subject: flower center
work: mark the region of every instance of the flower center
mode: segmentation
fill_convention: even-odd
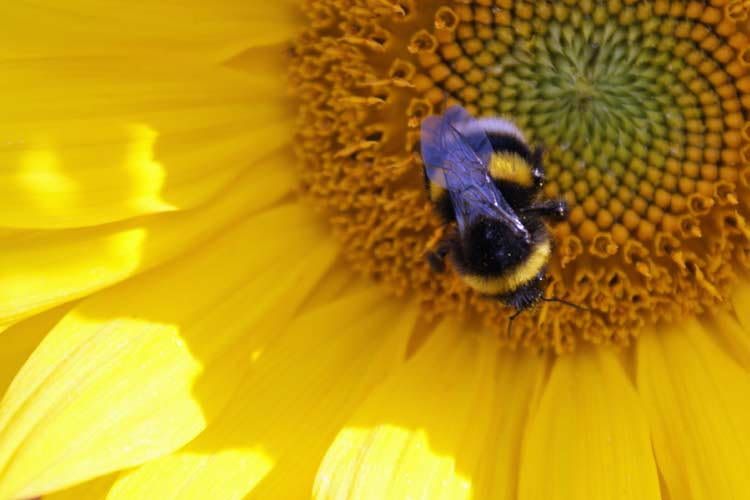
[[[373,0],[352,6],[339,0],[308,1],[311,26],[295,45],[291,77],[299,108],[298,152],[304,167],[300,174],[304,189],[326,212],[353,265],[401,293],[417,293],[427,315],[478,314],[507,342],[569,351],[579,339],[627,344],[642,326],[702,312],[721,305],[738,273],[750,266],[750,227],[747,222],[750,145],[750,45],[747,4],[736,1],[554,1],[470,0],[434,3],[405,0]],[[552,227],[555,242],[546,295],[584,306],[586,313],[559,303],[544,303],[519,317],[509,335],[506,321],[512,311],[500,303],[478,296],[454,273],[434,274],[423,258],[444,232],[424,190],[418,146],[420,120],[453,104],[460,104],[476,116],[505,116],[522,128],[529,142],[547,147],[545,198],[564,198],[571,207],[569,220]]]

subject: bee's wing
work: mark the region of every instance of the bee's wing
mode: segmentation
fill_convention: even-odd
[[[441,180],[443,179],[441,171],[444,165],[447,154],[451,151],[455,137],[454,132],[459,131],[461,141],[467,143],[473,153],[472,157],[477,156],[483,164],[487,165],[492,154],[492,147],[484,131],[479,128],[470,126],[475,121],[462,106],[452,106],[441,116],[434,115],[427,118],[421,124],[421,152],[427,174],[431,181],[435,182],[442,186],[448,188]],[[468,129],[473,129],[469,133]]]
[[[459,229],[462,234],[466,226],[479,217],[502,220],[513,229],[514,233],[525,240],[529,240],[529,234],[516,214],[506,201],[499,190],[490,178],[486,162],[482,162],[467,142],[463,141],[459,132],[454,128],[450,135],[455,135],[454,144],[447,153],[442,171],[454,208]]]
[[[428,178],[448,191],[453,204],[459,231],[463,232],[468,223],[481,216],[505,221],[520,238],[529,239],[528,232],[489,177],[488,166],[492,152],[491,144],[483,131],[475,132],[465,135],[461,131],[472,119],[463,108],[456,106],[448,109],[442,117],[433,116],[426,119],[422,126],[421,143],[423,160]]]

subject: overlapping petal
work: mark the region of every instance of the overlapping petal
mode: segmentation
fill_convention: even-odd
[[[702,325],[696,321],[691,321],[681,327],[674,327],[641,337],[637,351],[637,382],[651,426],[655,454],[671,498],[688,499],[716,499],[743,498],[750,490],[750,438],[746,428],[750,417],[750,375],[716,345]]]
[[[4,394],[13,379],[24,363],[46,335],[52,328],[65,314],[71,308],[66,305],[34,316],[4,331],[0,331],[0,345],[3,345],[0,349],[0,394]]]
[[[711,330],[718,340],[722,341],[726,351],[738,361],[746,370],[750,370],[750,283],[743,282],[738,285],[731,298],[732,310],[728,311],[721,310],[716,313],[711,324]]]
[[[97,500],[106,498],[111,488],[113,483],[117,476],[117,473],[112,473],[107,475],[98,477],[92,480],[42,496],[45,500]]]
[[[741,320],[734,314],[730,311],[717,311],[706,325],[711,330],[711,334],[722,347],[724,351],[743,367],[746,370],[750,370],[750,329],[745,317]]]
[[[382,291],[371,289],[360,293],[347,293],[331,303],[307,310],[289,329],[257,345],[252,358],[247,360],[245,379],[222,414],[201,436],[177,453],[149,463],[124,476],[113,488],[111,498],[136,498],[154,495],[161,498],[242,498],[252,492],[251,498],[303,498],[309,496],[316,468],[332,438],[356,406],[381,379],[403,359],[416,314],[415,305],[384,298]]]
[[[543,385],[547,361],[545,357],[526,352],[510,352],[504,349],[499,355],[495,377],[494,402],[491,406],[490,428],[474,480],[475,499],[515,500],[517,497],[521,450],[527,427],[527,422],[538,402]]]
[[[231,0],[208,3],[197,0],[180,0],[167,2],[71,0],[62,4],[53,0],[41,0],[32,2],[16,2],[5,4],[0,22],[0,58],[71,57],[98,55],[134,54],[139,56],[160,55],[168,60],[180,54],[184,57],[196,58],[217,57],[226,54],[227,49],[237,49],[289,40],[301,26],[295,0],[281,0],[270,2]]]
[[[501,396],[494,391],[505,386],[497,383],[496,372],[499,360],[495,340],[466,330],[449,321],[438,329],[416,355],[381,386],[360,406],[330,447],[318,472],[315,485],[315,498],[471,498],[476,489],[495,490],[485,482],[479,489],[474,483],[486,464],[481,461],[499,444],[512,448],[519,443],[513,435],[506,443],[499,439],[502,433],[491,417]],[[518,381],[524,388],[534,385],[534,370],[524,372],[531,377]],[[513,406],[524,407],[518,402],[508,405],[512,421]],[[494,464],[512,471],[512,463]],[[528,401],[528,393],[522,393],[520,401]]]
[[[251,352],[237,348],[237,339],[270,336],[284,324],[331,263],[335,249],[308,213],[298,206],[285,206],[250,218],[176,263],[88,299],[70,312],[43,341],[13,382],[0,406],[0,497],[33,496],[121,468],[135,465],[178,448],[199,433],[233,395]]]
[[[86,295],[154,267],[186,251],[201,242],[225,229],[230,224],[280,199],[294,188],[293,174],[288,167],[289,155],[273,155],[236,178],[234,184],[208,203],[189,211],[142,217],[118,223],[73,230],[40,231],[8,233],[0,238],[0,266],[4,271],[0,275],[0,327],[54,306]]]
[[[230,183],[243,170],[287,142],[290,135],[290,116],[281,97],[282,71],[253,76],[218,65],[168,64],[157,59],[117,58],[4,62],[0,94],[3,117],[0,128],[0,226],[19,228],[63,228],[102,224],[139,215],[189,208],[209,200]],[[275,94],[262,93],[257,80],[272,80],[263,86],[277,89]]]
[[[634,389],[613,352],[605,349],[582,348],[578,353],[557,358],[538,408],[529,422],[525,437],[520,475],[519,500],[544,499],[593,499],[598,498],[639,500],[660,498],[659,480],[650,441],[648,421]]]
[[[51,228],[76,227],[111,222],[138,215],[193,207],[209,199],[234,179],[239,171],[289,140],[291,116],[284,102],[283,44],[300,27],[293,2],[222,2],[210,5],[190,0],[174,2],[139,2],[74,0],[63,5],[52,1],[8,3],[0,17],[0,61],[4,70],[0,86],[0,140],[0,226],[19,228]],[[245,59],[241,70],[229,60],[249,51],[256,53]]]

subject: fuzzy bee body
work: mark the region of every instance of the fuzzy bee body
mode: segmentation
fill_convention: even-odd
[[[544,220],[560,220],[568,215],[565,202],[552,200],[537,202],[544,179],[541,148],[531,151],[519,129],[513,123],[497,118],[474,119],[461,107],[453,106],[441,116],[428,117],[423,123],[421,145],[428,193],[444,223],[457,225],[428,257],[435,270],[442,270],[444,257],[450,256],[455,268],[467,285],[484,295],[496,298],[520,311],[530,307],[542,298],[547,266],[552,250],[552,243]]]

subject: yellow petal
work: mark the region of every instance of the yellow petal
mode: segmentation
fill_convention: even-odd
[[[295,183],[286,155],[276,155],[268,161],[258,165],[236,180],[232,188],[226,190],[209,204],[190,211],[139,218],[115,224],[75,230],[26,232],[0,237],[0,270],[0,326],[7,325],[53,306],[88,294],[156,266],[186,251],[238,219],[271,204],[290,192]]]
[[[450,322],[438,329],[415,356],[377,389],[357,410],[330,447],[317,474],[314,493],[316,498],[370,498],[459,499],[472,497],[473,477],[479,466],[491,428],[490,416],[494,400],[494,375],[497,359],[497,346],[494,339],[461,329],[457,324]]]
[[[97,500],[106,498],[114,482],[117,477],[117,473],[112,473],[77,485],[72,487],[43,496],[43,500]]]
[[[61,228],[102,224],[144,214],[184,209],[204,203],[234,180],[242,170],[289,141],[291,116],[283,98],[268,94],[266,83],[258,87],[254,78],[233,69],[182,64],[170,65],[160,60],[139,61],[128,58],[81,59],[23,60],[3,63],[3,77],[0,83],[0,106],[3,110],[0,152],[0,226],[19,228]],[[282,89],[280,73],[273,75],[276,89]],[[282,57],[277,49],[274,58]]]
[[[203,53],[215,56],[233,48],[267,44],[289,39],[297,31],[300,21],[293,1],[285,0],[266,2],[236,0],[208,3],[197,0],[187,0],[176,2],[129,2],[122,0],[102,2],[94,0],[69,0],[62,4],[53,0],[6,3],[0,23],[0,57],[18,58],[131,54],[146,56],[157,52],[167,57],[182,53],[196,57]]]
[[[349,296],[304,314],[288,329],[263,344],[255,345],[255,355],[249,360],[246,378],[221,416],[201,435],[178,453],[148,463],[123,477],[114,487],[111,498],[243,498],[254,489],[252,498],[304,498],[309,496],[316,469],[328,444],[359,401],[402,359],[416,315],[416,307],[393,300],[384,301],[380,290],[372,288],[368,291]]]
[[[725,352],[731,356],[746,370],[750,370],[750,325],[742,321],[738,320],[736,316],[730,312],[724,311],[717,311],[711,319],[706,322],[706,326],[711,332],[717,342],[724,348]]]
[[[719,311],[715,314],[712,322],[709,327],[717,340],[721,342],[726,351],[731,355],[746,369],[750,370],[750,284],[742,282],[736,289],[731,298],[733,311]]]
[[[478,465],[475,482],[475,499],[516,500],[517,494],[521,445],[531,410],[537,406],[545,374],[546,358],[529,353],[501,350],[497,364],[497,372],[495,378],[495,401],[491,406],[490,431],[484,446],[484,451]]]
[[[682,326],[642,335],[638,342],[637,375],[638,389],[644,402],[651,424],[655,453],[670,496],[675,499],[715,499],[746,498],[750,490],[750,434],[747,429],[750,418],[750,380],[747,372],[715,345],[708,332],[698,322],[692,321]]]
[[[226,402],[242,376],[232,347],[268,314],[277,324],[287,319],[333,260],[335,248],[304,208],[293,204],[253,217],[184,259],[88,299],[67,315],[41,344],[13,382],[0,406],[0,498],[37,495],[122,468],[132,466],[176,449],[195,436]],[[227,385],[216,385],[216,376]]]
[[[4,394],[12,379],[30,355],[52,328],[70,308],[63,306],[33,317],[5,330],[0,333],[0,372],[0,394]]]
[[[193,499],[199,500],[209,498],[224,499],[241,499],[266,474],[273,468],[273,460],[261,447],[208,451],[203,453],[184,451],[155,460],[139,468],[133,473],[126,475],[118,480],[107,496],[108,500],[123,499],[158,498]],[[296,481],[296,477],[289,480]]]
[[[574,354],[561,356],[556,360],[538,408],[530,421],[525,438],[520,473],[519,500],[541,499],[624,499],[640,500],[660,498],[659,479],[649,437],[648,421],[635,392],[613,352],[602,348],[582,348]]]

